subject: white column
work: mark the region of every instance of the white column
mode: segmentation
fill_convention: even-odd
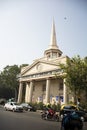
[[[19,85],[19,90],[18,99],[18,103],[21,103],[22,101],[22,95],[23,87],[23,83],[21,81]]]
[[[57,85],[58,83],[58,103],[61,104],[60,99],[60,83],[58,81]]]
[[[46,103],[50,103],[50,79],[47,79],[46,82]]]
[[[26,86],[25,98],[25,102],[29,102],[29,83],[27,81]]]
[[[31,80],[30,84],[30,88],[29,95],[29,102],[32,102],[32,98],[33,90],[33,82]]]
[[[67,94],[68,94],[67,90],[68,90],[66,85],[65,84],[65,78],[63,81],[63,94],[64,100],[64,104],[67,104],[68,98],[67,100],[68,96]]]

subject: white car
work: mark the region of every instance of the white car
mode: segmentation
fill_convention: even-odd
[[[15,102],[7,102],[4,106],[5,110],[10,110],[14,112],[16,111],[23,112],[23,107],[19,105]]]

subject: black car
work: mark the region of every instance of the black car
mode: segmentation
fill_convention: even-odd
[[[34,106],[32,106],[27,103],[23,103],[21,104],[20,104],[23,108],[25,111],[34,111],[35,113],[36,109]]]

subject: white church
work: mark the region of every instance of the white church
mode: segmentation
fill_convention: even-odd
[[[69,56],[64,56],[63,57],[62,52],[59,48],[57,44],[56,36],[55,25],[53,20],[51,34],[51,38],[50,43],[48,47],[44,52],[44,56],[35,60],[34,61],[31,65],[27,66],[22,68],[18,79],[19,81],[19,88],[18,99],[18,103],[22,102],[22,101],[24,97],[24,101],[28,103],[34,102],[42,102],[45,104],[51,103],[50,104],[61,102],[59,103],[63,104],[61,103],[67,103],[70,98],[69,93],[67,87],[64,83],[65,79],[61,78],[60,74],[61,75],[63,75],[63,73],[59,65],[59,63],[61,63],[65,64],[68,57]],[[57,74],[57,76],[54,75]]]

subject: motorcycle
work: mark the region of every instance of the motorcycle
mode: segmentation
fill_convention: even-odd
[[[47,112],[45,112],[43,111],[41,115],[41,118],[45,120],[52,120],[58,122],[59,120],[59,115],[57,113],[51,114],[48,113],[47,115]]]

